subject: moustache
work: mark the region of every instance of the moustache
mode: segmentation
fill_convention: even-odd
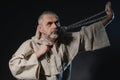
[[[59,30],[57,29],[55,29],[51,31],[51,35],[53,33],[58,33]]]
[[[50,33],[48,33],[44,31],[40,32],[43,34],[47,36],[50,36],[52,34],[58,34],[59,32],[59,30],[57,29],[52,30]]]

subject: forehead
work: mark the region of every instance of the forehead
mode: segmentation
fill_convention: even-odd
[[[52,14],[47,14],[43,15],[43,20],[46,21],[54,21],[58,20],[57,16]]]

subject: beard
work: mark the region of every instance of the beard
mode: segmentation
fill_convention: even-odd
[[[52,34],[48,36],[49,39],[53,41],[57,39],[58,38],[58,34]]]
[[[54,30],[49,33],[45,31],[42,32],[46,38],[47,39],[52,40],[50,41],[54,41],[59,37],[58,30],[59,29],[56,29]]]

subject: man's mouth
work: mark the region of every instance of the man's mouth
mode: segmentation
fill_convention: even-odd
[[[58,34],[58,29],[56,29],[52,31],[51,34]]]

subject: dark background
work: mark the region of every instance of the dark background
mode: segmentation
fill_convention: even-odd
[[[12,55],[22,43],[24,41],[30,38],[35,34],[36,30],[38,16],[45,10],[51,10],[57,13],[59,16],[61,20],[61,24],[63,25],[67,25],[71,24],[88,17],[98,13],[104,10],[105,6],[105,5],[108,0],[79,0],[81,1],[73,0],[63,0],[65,1],[59,0],[4,0],[0,2],[0,22],[1,24],[0,29],[1,27],[0,35],[1,39],[0,43],[1,48],[0,49],[0,75],[1,73],[0,79],[3,80],[15,80],[15,79],[9,71],[8,62]],[[110,79],[115,80],[115,79],[119,80],[120,68],[119,63],[120,65],[120,18],[119,13],[120,15],[120,9],[119,2],[115,0],[113,1],[111,0],[112,5],[112,9],[113,9],[115,14],[115,18],[113,22],[109,24],[106,30],[108,34],[111,45],[112,46],[108,47],[92,52],[89,52],[78,54],[73,61],[72,72],[71,80],[108,80]]]

